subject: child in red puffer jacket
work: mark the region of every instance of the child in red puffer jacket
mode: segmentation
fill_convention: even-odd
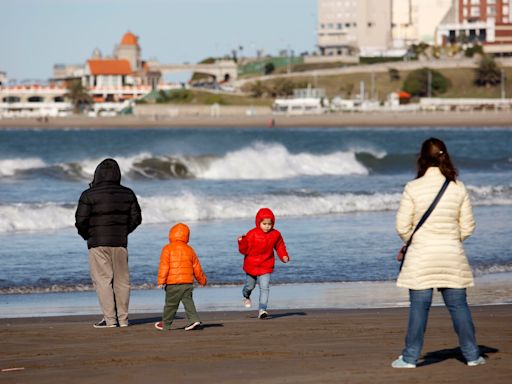
[[[287,263],[290,259],[283,239],[279,231],[274,229],[275,217],[272,211],[267,208],[261,208],[256,215],[256,227],[250,230],[246,235],[242,236],[238,239],[239,252],[245,256],[243,268],[246,273],[246,282],[243,288],[243,303],[246,308],[250,308],[253,304],[249,298],[258,281],[260,287],[259,310],[258,318],[263,319],[268,317],[267,307],[269,292],[270,275],[273,271],[275,262],[274,249],[283,263]]]

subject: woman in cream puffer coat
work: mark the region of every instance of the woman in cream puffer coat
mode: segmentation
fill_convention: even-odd
[[[459,344],[469,366],[479,365],[486,362],[481,356],[475,337],[475,331],[466,297],[466,288],[474,285],[472,271],[461,243],[473,233],[475,226],[471,205],[467,190],[462,182],[456,179],[457,172],[451,161],[445,144],[439,139],[432,138],[424,141],[418,161],[418,177],[405,186],[396,219],[396,230],[403,241],[407,242],[419,221],[438,193],[446,179],[451,181],[435,208],[425,222],[415,234],[406,254],[405,260],[397,281],[397,286],[409,288],[410,306],[408,330],[402,355],[391,364],[395,368],[414,368],[421,352],[434,288],[442,293],[444,301],[450,312],[453,324],[459,338]]]

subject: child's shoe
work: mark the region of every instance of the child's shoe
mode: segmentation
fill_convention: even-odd
[[[156,329],[161,331],[164,330],[164,325],[162,321],[158,322],[157,321],[154,325]]]
[[[185,328],[186,331],[197,330],[201,330],[203,327],[201,322],[195,322],[191,324],[190,324],[187,326]]]
[[[252,303],[250,298],[246,298],[244,297],[242,301],[243,304],[245,308],[250,308],[252,307]]]
[[[403,360],[403,356],[401,355],[397,358],[399,359],[394,360],[391,365],[394,368],[416,368],[416,365],[414,364],[408,363]]]
[[[468,361],[467,364],[469,366],[474,366],[483,365],[487,362],[486,361],[481,355],[478,359],[472,361]]]
[[[268,318],[269,315],[267,311],[265,310],[260,310],[259,313],[258,318],[260,319],[264,319]]]

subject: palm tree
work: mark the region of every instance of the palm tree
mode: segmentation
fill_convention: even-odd
[[[92,98],[89,94],[87,90],[82,84],[81,79],[77,79],[71,81],[67,83],[67,88],[68,92],[64,96],[70,100],[74,107],[74,113],[78,114],[83,112],[83,110],[92,104]]]

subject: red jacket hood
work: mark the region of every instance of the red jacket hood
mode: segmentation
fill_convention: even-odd
[[[178,223],[171,228],[169,232],[169,241],[172,242],[180,241],[185,243],[189,243],[189,239],[190,231],[188,226],[182,223]]]
[[[257,212],[255,221],[256,223],[256,227],[259,228],[260,223],[265,219],[271,219],[271,220],[274,226],[275,224],[275,216],[272,211],[268,208],[262,208]]]

